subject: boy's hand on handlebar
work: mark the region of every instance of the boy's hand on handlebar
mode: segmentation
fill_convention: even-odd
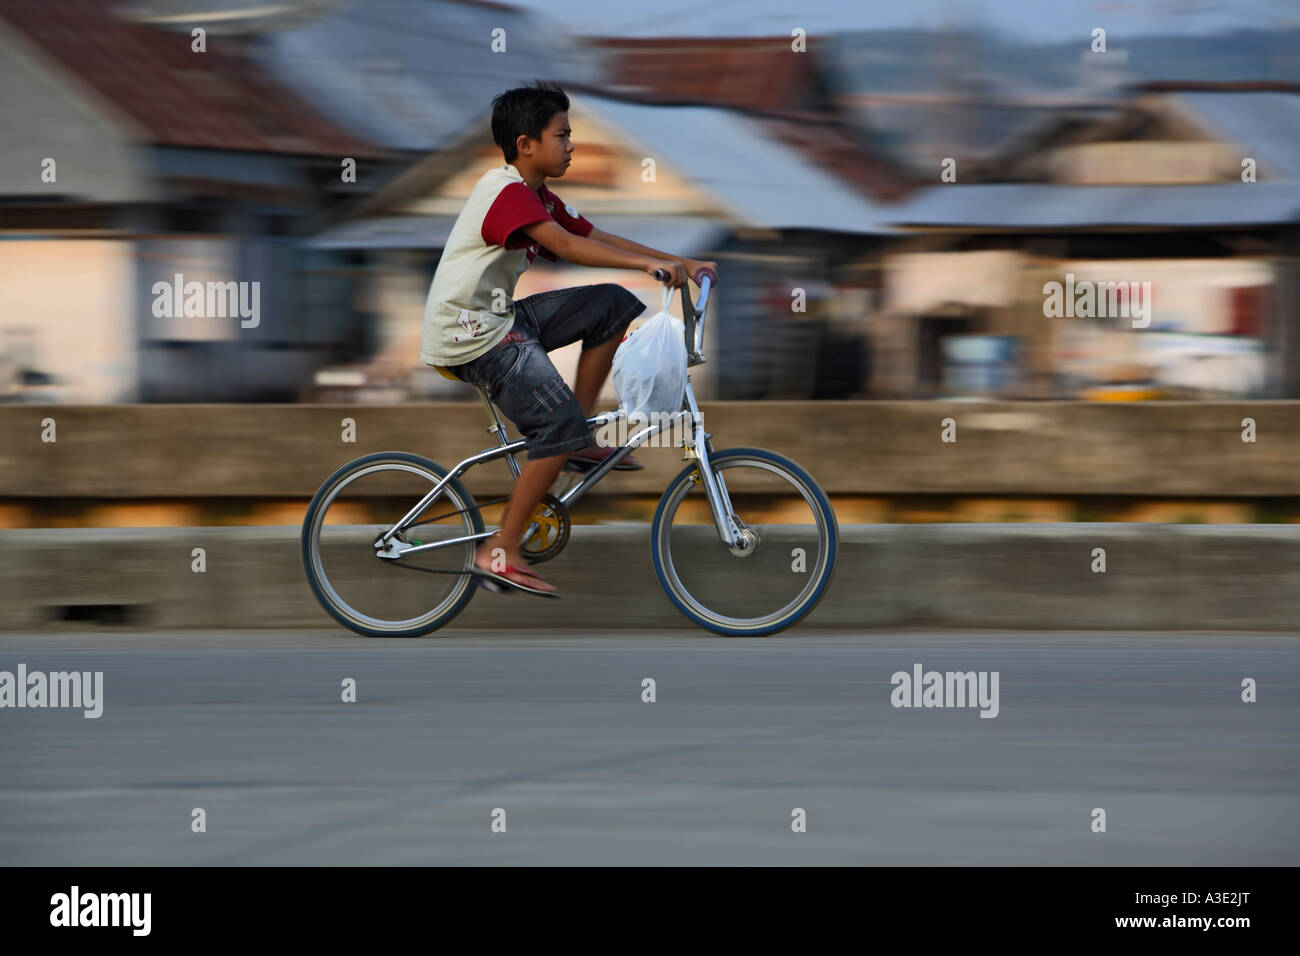
[[[645,271],[665,284],[675,288],[685,285],[688,280],[687,272],[684,266],[679,262],[651,259],[646,262]],[[657,271],[661,275],[656,275]]]
[[[716,282],[718,271],[717,263],[712,261],[700,260],[692,260],[686,259],[684,264],[688,273],[698,287],[701,283],[702,276],[700,274],[702,270],[708,270],[713,273],[713,276]]]

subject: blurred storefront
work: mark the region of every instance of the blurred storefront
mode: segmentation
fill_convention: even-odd
[[[50,4],[26,0],[0,0],[0,119],[6,131],[0,175],[0,291],[5,307],[0,328],[9,373],[1,386],[8,401],[122,402],[292,400],[313,369],[354,338],[346,284],[337,282],[338,262],[304,250],[298,234],[348,193],[339,171],[342,156],[381,171],[387,162],[374,147],[318,114],[259,70],[238,44],[215,42],[198,52],[187,35],[124,20],[108,5],[87,0]],[[244,320],[228,311],[161,307],[157,286],[176,283],[230,284],[256,297],[257,314]]]
[[[899,207],[894,218],[911,233],[886,255],[886,304],[870,325],[883,359],[872,393],[883,396],[1125,399],[1300,397],[1300,151],[1300,87],[1161,84],[1138,91],[1106,117],[1078,125],[1053,120],[1053,135],[1037,135],[1033,150],[1014,149],[1005,154],[1000,178],[1023,181],[944,184],[926,190]],[[1097,304],[1061,313],[1049,302],[1053,288],[1098,289]],[[1107,312],[1100,289],[1123,291]],[[1146,308],[1146,315],[1128,315],[1128,305]]]

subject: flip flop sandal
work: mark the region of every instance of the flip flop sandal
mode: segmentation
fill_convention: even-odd
[[[502,573],[477,568],[469,572],[477,585],[495,593],[501,593],[516,590],[526,593],[554,599],[559,597],[558,592],[551,592],[526,586],[511,580]],[[528,569],[510,565],[506,565],[505,573],[517,573],[540,580],[540,576]]]

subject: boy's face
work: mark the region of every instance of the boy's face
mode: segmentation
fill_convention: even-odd
[[[520,157],[527,157],[527,162],[538,172],[548,178],[557,178],[563,176],[569,165],[574,147],[570,139],[571,133],[566,112],[558,112],[552,117],[538,140],[525,136],[520,137],[518,146]]]

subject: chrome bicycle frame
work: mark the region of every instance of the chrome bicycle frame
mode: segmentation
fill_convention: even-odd
[[[711,436],[705,430],[688,371],[682,410],[641,428],[630,437],[627,442],[558,498],[566,508],[575,503],[633,450],[664,429],[688,417],[693,424],[686,440],[686,456],[695,458],[720,538],[729,547],[743,551],[750,546],[742,524],[736,517],[723,478],[710,466]],[[496,436],[498,446],[463,459],[442,479],[398,522],[374,542],[378,556],[391,559],[483,539],[495,534],[494,530],[418,545],[393,540],[396,535],[406,530],[437,498],[448,482],[458,477],[475,465],[505,457],[515,480],[519,479],[520,469],[514,455],[526,449],[526,439],[507,440],[505,427],[486,392],[480,389],[480,397],[493,423],[486,431]],[[681,288],[688,361],[687,368],[707,362],[702,352],[704,316],[712,282],[706,274],[701,283],[701,294],[698,304],[691,303],[687,286]],[[587,426],[593,429],[616,423],[622,416],[618,409],[587,418]],[[537,528],[534,523],[523,539],[528,540]]]

